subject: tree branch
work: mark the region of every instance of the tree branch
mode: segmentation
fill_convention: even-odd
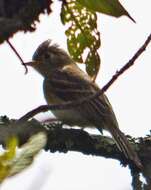
[[[15,136],[19,139],[19,144],[21,145],[25,143],[31,136],[39,132],[45,132],[47,135],[47,144],[45,148],[45,150],[50,150],[48,151],[54,152],[58,151],[61,152],[76,151],[81,152],[84,154],[89,155],[89,154],[97,156],[102,156],[106,158],[110,158],[119,160],[123,165],[127,165],[128,161],[125,157],[118,149],[116,145],[114,140],[110,137],[107,137],[99,135],[94,135],[90,134],[83,130],[79,129],[70,129],[64,128],[62,127],[62,123],[53,123],[48,125],[43,125],[36,120],[34,118],[33,120],[22,123],[16,123],[16,120],[10,120],[6,118],[2,119],[2,121],[0,121],[0,144],[3,144],[5,147],[5,144],[10,137]],[[133,141],[131,138],[131,143],[133,143],[135,147],[136,146]]]
[[[117,160],[124,166],[130,166],[133,182],[132,180],[133,190],[141,190],[141,186],[145,190],[149,190],[151,187],[151,135],[148,135],[147,137],[135,139],[129,136],[128,137],[129,142],[137,153],[141,161],[143,168],[141,171],[137,169],[131,161],[126,159],[124,155],[119,151],[113,139],[107,136],[95,135],[90,134],[83,130],[79,129],[71,129],[63,128],[61,123],[54,123],[47,125],[43,125],[34,119],[23,123],[17,123],[16,120],[10,120],[4,117],[0,122],[0,144],[4,145],[10,137],[15,136],[19,139],[19,145],[26,143],[29,138],[33,135],[40,132],[45,132],[47,136],[47,144],[45,147],[45,151],[55,152],[57,151],[65,153],[69,151],[75,151],[80,152],[87,155],[91,155],[100,156]],[[140,171],[146,180],[146,184],[141,183],[140,178],[139,180],[140,174],[139,176]]]
[[[142,185],[143,185],[140,179],[140,173],[136,171],[132,170],[131,172],[132,176],[132,184],[133,190],[142,190]]]
[[[96,98],[109,89],[110,86],[126,71],[132,66],[133,66],[135,62],[142,53],[143,53],[150,42],[151,40],[151,34],[150,34],[144,43],[138,50],[130,60],[118,71],[115,74],[103,88],[95,94],[87,97],[88,98],[83,98],[77,101],[70,101],[65,103],[52,105],[42,105],[34,109],[23,116],[17,121],[20,122],[26,121],[34,116],[39,113],[44,112],[51,110],[60,110],[69,109],[82,104],[95,98]]]
[[[119,160],[122,164],[128,164],[128,161],[122,153],[118,149],[114,141],[111,137],[107,137],[99,135],[94,135],[90,134],[83,130],[79,129],[71,129],[63,128],[61,123],[53,123],[48,125],[43,125],[34,119],[23,123],[17,123],[16,120],[10,120],[5,118],[0,121],[0,143],[4,145],[7,139],[13,136],[17,136],[19,139],[21,144],[25,143],[29,137],[39,132],[44,132],[47,134],[48,138],[47,146],[44,148],[53,152],[58,151],[62,152],[73,151],[77,151],[81,152],[85,154],[89,154],[98,156],[102,156],[106,158],[110,158]],[[133,145],[140,158],[143,165],[147,165],[151,163],[151,137],[149,134],[148,136],[140,139],[135,139],[129,136],[128,137],[129,142]],[[145,175],[150,175],[151,172],[146,170],[147,171]]]
[[[25,69],[25,73],[26,75],[28,71],[27,67],[19,53],[18,53],[16,49],[9,40],[6,40],[8,44],[14,52],[18,58],[21,62]]]

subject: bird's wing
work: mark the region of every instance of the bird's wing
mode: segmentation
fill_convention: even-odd
[[[85,98],[95,93],[99,90],[100,90],[98,86],[92,82],[90,78],[82,71],[77,67],[73,68],[74,67],[67,67],[67,68],[60,70],[55,71],[51,76],[50,78],[45,80],[44,87],[47,91],[51,88],[51,94],[53,94],[53,97],[56,97],[56,102],[52,101],[52,102],[48,101],[49,97],[45,94],[46,100],[50,103],[58,103],[70,101],[77,101],[83,98]],[[104,125],[106,118],[111,117],[111,116],[115,117],[110,104],[108,100],[105,95],[102,95],[98,98],[94,99],[76,107],[77,111],[80,111],[81,115],[86,119],[93,123],[95,126]],[[104,126],[101,127],[104,128]],[[76,73],[75,71],[76,68]]]

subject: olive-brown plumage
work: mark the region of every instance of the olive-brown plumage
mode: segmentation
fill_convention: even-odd
[[[60,104],[69,101],[76,101],[85,97],[92,95],[101,89],[93,82],[89,76],[82,71],[70,57],[66,52],[61,49],[56,45],[52,45],[49,39],[40,45],[37,49],[33,56],[33,61],[29,64],[40,73],[44,78],[43,89],[45,98],[48,104]],[[140,161],[136,153],[131,146],[128,141],[124,134],[120,130],[116,118],[111,105],[108,99],[104,93],[102,95],[90,101],[78,106],[73,107],[72,109],[62,110],[58,110],[52,111],[53,113],[58,119],[71,126],[76,125],[82,127],[94,127],[100,130],[104,129],[110,132],[114,139],[120,151],[122,151],[127,158],[134,162],[137,167],[141,168],[142,166]]]

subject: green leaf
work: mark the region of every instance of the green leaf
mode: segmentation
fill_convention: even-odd
[[[37,134],[32,136],[28,141],[27,143],[22,146],[20,151],[15,158],[11,161],[10,166],[11,166],[10,169],[9,176],[12,176],[20,172],[24,169],[31,165],[33,161],[34,158],[45,145],[46,143],[46,138],[47,140],[45,133],[40,132],[40,133]]]
[[[95,81],[97,75],[100,68],[100,60],[99,56],[96,52],[92,52],[88,54],[86,60],[86,69],[87,73],[91,76],[92,80]]]
[[[77,0],[77,2],[78,2],[82,5],[90,9],[91,10],[99,12],[112,16],[117,17],[121,17],[119,16],[125,15],[129,17],[134,23],[135,21],[126,10],[121,4],[118,0]]]
[[[87,72],[88,70],[88,73],[93,79],[96,78],[98,71],[100,63],[100,59],[94,57],[97,56],[99,56],[98,55],[97,51],[100,46],[100,34],[97,29],[97,16],[95,12],[85,7],[79,3],[75,0],[67,0],[65,4],[64,1],[62,5],[61,16],[61,20],[63,24],[68,24],[68,28],[65,33],[67,37],[67,44],[68,50],[71,56],[76,62],[83,63],[88,67],[89,63],[90,64],[93,71],[94,72],[90,72],[91,69],[86,69]],[[86,60],[87,55],[90,55],[88,54],[93,54],[93,59]],[[91,62],[95,60],[97,60],[97,62]]]
[[[20,150],[16,153],[16,149],[18,144],[18,141],[16,137],[11,138],[7,143],[7,147],[6,151],[2,154],[0,156],[0,182],[3,182],[6,178],[14,175],[20,172],[24,169],[28,167],[32,163],[34,158],[41,149],[45,146],[46,142],[46,135],[43,133],[39,133],[35,135],[34,135],[29,139],[27,143],[22,146]]]
[[[0,156],[0,182],[1,182],[9,175],[11,167],[10,162],[15,158],[16,154],[16,150],[18,143],[18,141],[16,137],[13,137],[9,139],[6,143],[6,151],[2,154]]]

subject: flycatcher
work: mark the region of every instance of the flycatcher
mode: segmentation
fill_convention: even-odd
[[[101,90],[100,89],[97,84],[94,83],[89,76],[82,71],[67,53],[56,45],[51,45],[51,41],[47,40],[40,45],[35,52],[33,56],[33,61],[26,65],[30,65],[44,77],[43,89],[45,98],[48,104],[59,104],[64,103],[70,101],[76,101],[94,94]],[[94,127],[101,131],[104,129],[110,132],[116,143],[120,151],[122,151],[126,157],[128,159],[134,162],[137,167],[141,168],[142,165],[136,153],[131,146],[128,141],[125,135],[120,131],[117,120],[114,113],[111,105],[108,99],[104,93],[98,97],[85,102],[81,105],[76,106],[71,109],[60,110],[56,110],[52,111],[56,118],[70,126],[90,127]]]

